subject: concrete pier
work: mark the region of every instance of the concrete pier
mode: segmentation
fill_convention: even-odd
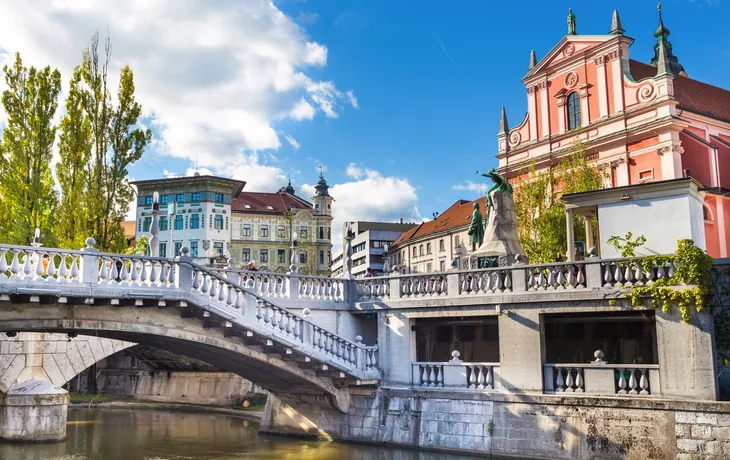
[[[4,396],[0,410],[0,439],[7,441],[32,443],[39,442],[55,442],[64,440],[66,436],[66,426],[68,399],[68,395],[66,391],[47,382],[33,380],[15,386]]]

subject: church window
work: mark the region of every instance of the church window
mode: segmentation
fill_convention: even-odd
[[[568,95],[567,101],[568,113],[568,130],[572,130],[576,128],[581,126],[581,119],[580,98],[578,92],[573,92]]]

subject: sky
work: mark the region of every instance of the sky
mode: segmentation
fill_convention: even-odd
[[[129,168],[132,180],[153,179],[168,174],[191,174],[194,169],[247,181],[246,190],[275,192],[290,178],[299,196],[310,198],[321,167],[334,199],[334,239],[340,238],[342,222],[351,220],[420,221],[443,211],[458,199],[476,199],[484,190],[485,181],[473,174],[496,166],[496,142],[501,106],[505,106],[511,127],[520,122],[526,111],[526,93],[522,83],[533,48],[539,60],[565,35],[568,7],[574,8],[578,34],[607,34],[613,9],[618,9],[626,35],[636,40],[630,49],[631,59],[649,62],[658,20],[656,2],[644,0],[601,2],[460,0],[249,0],[177,1],[0,0],[0,64],[6,63],[19,51],[26,65],[58,67],[65,87],[93,33],[109,34],[113,43],[111,77],[116,82],[121,66],[130,65],[135,74],[136,94],[145,114],[140,123],[153,131],[154,139],[141,160]],[[730,41],[725,27],[730,14],[730,0],[665,0],[662,9],[674,51],[690,77],[730,90]],[[5,121],[0,109],[0,130]]]

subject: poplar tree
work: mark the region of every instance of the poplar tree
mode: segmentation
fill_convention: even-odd
[[[132,70],[127,65],[121,70],[116,101],[113,101],[108,82],[108,69],[111,56],[111,43],[108,37],[104,43],[104,56],[99,55],[99,36],[97,32],[92,38],[90,45],[84,50],[82,64],[75,68],[69,96],[71,100],[62,134],[62,160],[57,171],[64,197],[62,201],[62,232],[65,243],[77,245],[90,235],[94,238],[98,249],[117,252],[126,249],[126,240],[121,223],[129,209],[129,203],[135,197],[127,178],[129,165],[140,159],[146,146],[151,140],[151,131],[137,126],[142,110],[134,95],[135,88]]]
[[[53,232],[57,199],[50,167],[56,130],[53,120],[58,104],[58,98],[61,88],[61,75],[57,69],[53,70],[48,66],[41,70],[24,67],[20,55],[16,53],[14,65],[3,67],[7,88],[2,95],[2,104],[7,114],[7,125],[3,132],[2,149],[2,180],[0,186],[1,212],[3,240],[13,244],[31,244],[35,228],[40,228],[44,243],[48,246],[56,244]]]
[[[575,142],[569,155],[556,164],[552,164],[540,171],[536,171],[535,164],[531,164],[514,185],[514,197],[518,220],[521,243],[528,257],[530,263],[554,263],[558,254],[565,255],[567,244],[565,205],[560,199],[563,194],[583,192],[603,188],[607,176],[587,160],[584,145],[580,142]],[[574,216],[574,227],[576,242],[585,238],[585,228],[581,216]]]
[[[78,66],[74,71],[69,90],[65,103],[66,113],[60,124],[59,150],[60,161],[56,164],[56,174],[61,191],[61,197],[58,217],[57,234],[61,247],[82,248],[86,237],[90,235],[87,229],[88,221],[85,203],[85,195],[87,188],[87,175],[86,166],[89,160],[91,151],[91,127],[89,119],[84,112],[83,101],[83,91],[81,87],[82,75]]]

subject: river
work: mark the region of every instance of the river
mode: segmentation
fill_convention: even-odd
[[[190,413],[175,411],[119,409],[82,409],[70,408],[68,412],[67,438],[64,442],[49,444],[0,444],[0,459],[5,460],[219,460],[239,459],[256,460],[262,459],[326,460],[466,460],[472,457],[387,448],[364,445],[309,441],[275,436],[258,436],[256,422],[220,414]]]

